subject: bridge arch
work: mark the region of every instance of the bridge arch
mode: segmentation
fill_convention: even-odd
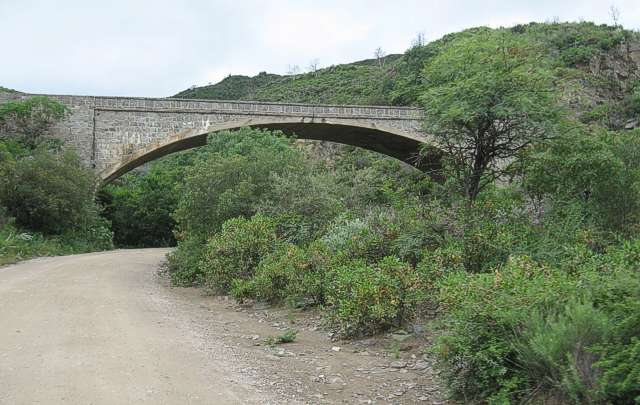
[[[146,145],[130,154],[123,156],[121,160],[101,171],[100,176],[105,185],[141,165],[172,153],[206,145],[209,134],[227,130],[236,130],[246,127],[275,130],[279,130],[288,135],[296,135],[298,139],[328,141],[360,147],[393,157],[422,170],[430,170],[439,164],[439,155],[435,153],[426,159],[419,157],[420,148],[428,142],[424,136],[377,123],[335,119],[290,118],[282,117],[275,120],[271,117],[267,119],[250,119],[239,121],[220,122],[203,128],[187,129]]]

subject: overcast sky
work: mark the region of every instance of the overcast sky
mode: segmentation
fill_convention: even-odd
[[[562,21],[590,20],[603,23],[611,23],[609,9],[612,4],[620,10],[620,22],[627,28],[640,29],[640,0],[480,0],[182,0],[47,0],[0,0],[0,36],[1,40],[0,85],[32,93],[141,96],[158,97],[169,96],[191,86],[216,82],[231,74],[254,75],[262,71],[284,74],[290,65],[299,65],[303,70],[316,58],[325,66],[370,58],[378,46],[388,53],[403,53],[420,31],[429,40],[434,40],[447,33],[482,25],[497,27],[557,18]]]

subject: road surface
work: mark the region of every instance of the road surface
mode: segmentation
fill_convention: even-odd
[[[142,403],[165,404],[221,404],[270,402],[269,397],[251,385],[245,376],[233,374],[233,358],[225,358],[225,353],[202,345],[201,338],[187,326],[175,312],[183,310],[166,296],[166,290],[157,281],[157,270],[167,250],[145,249],[38,259],[0,269],[0,404],[133,404]]]
[[[332,340],[322,326],[322,312],[236,304],[232,299],[204,295],[200,289],[170,287],[166,277],[158,274],[167,249],[140,249],[38,259],[0,269],[0,404],[178,404],[340,404],[365,403],[386,404],[444,404],[442,392],[430,358],[421,351],[429,341],[428,337],[402,336],[401,348],[392,333],[352,342]],[[264,342],[292,328],[299,332],[294,343],[272,347]],[[401,353],[388,349],[400,347]]]

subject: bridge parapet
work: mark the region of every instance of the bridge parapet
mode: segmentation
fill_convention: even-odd
[[[267,102],[215,100],[167,98],[113,97],[46,95],[65,104],[107,110],[146,111],[161,111],[203,113],[231,113],[265,115],[312,116],[318,117],[337,118],[414,119],[420,119],[424,116],[421,109],[409,107],[315,104]],[[34,95],[22,93],[21,97],[29,97]]]

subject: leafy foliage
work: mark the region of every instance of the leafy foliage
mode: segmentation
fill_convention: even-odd
[[[162,207],[165,211],[145,209],[138,215],[149,215],[168,228],[167,212],[173,211],[178,247],[168,256],[173,282],[182,285],[203,284],[244,301],[252,299],[300,307],[321,306],[329,326],[345,337],[384,332],[416,318],[425,306],[438,309],[439,323],[436,353],[442,374],[454,397],[464,402],[631,403],[638,400],[639,306],[638,248],[639,214],[638,131],[621,131],[637,118],[637,93],[640,68],[626,55],[627,44],[638,42],[638,35],[622,29],[589,23],[530,24],[494,30],[480,27],[449,35],[431,43],[415,42],[403,56],[333,67],[284,77],[261,74],[254,78],[231,77],[219,84],[185,92],[181,96],[331,103],[386,103],[424,106],[427,110],[426,130],[435,135],[446,162],[438,176],[428,178],[394,160],[346,146],[329,159],[312,155],[318,150],[255,129],[211,135],[208,146],[167,158],[164,168],[151,168],[149,182],[133,177],[120,186],[134,191],[112,190],[116,207]],[[162,186],[174,191],[177,200],[162,198]]]
[[[248,219],[239,217],[228,220],[223,225],[220,233],[215,235],[208,241],[205,253],[200,265],[204,278],[205,283],[212,291],[223,292],[229,292],[233,284],[239,280],[248,280],[254,275],[255,269],[263,258],[276,249],[280,243],[275,231],[275,223],[267,217],[258,214]]]
[[[287,302],[294,306],[304,306],[323,304],[325,300],[328,275],[334,261],[327,249],[321,244],[316,243],[305,249],[292,244],[284,244],[261,260],[252,279],[235,282],[233,290],[233,295],[240,299],[249,298],[255,298],[259,300],[277,304]]]
[[[411,267],[393,256],[388,256],[379,261],[375,266],[368,265],[364,260],[355,260],[339,265],[333,270],[327,293],[327,303],[330,309],[329,319],[338,329],[343,336],[355,336],[372,333],[394,326],[398,326],[411,317],[422,297],[420,280],[417,274]]]
[[[0,106],[0,265],[36,256],[74,253],[113,248],[109,222],[99,216],[100,208],[94,201],[96,182],[93,172],[84,166],[73,150],[64,149],[61,142],[46,138],[48,129],[65,116],[68,110],[61,104],[45,97],[33,97],[23,100],[8,102]]]
[[[465,195],[473,201],[481,190],[508,171],[511,162],[521,150],[536,142],[553,136],[559,109],[554,103],[551,75],[545,67],[549,62],[540,55],[540,51],[509,33],[498,31],[486,31],[471,37],[457,40],[426,64],[423,74],[425,78],[425,89],[420,98],[427,117],[427,130],[435,136],[437,145],[444,149],[446,158],[452,170],[450,174],[456,176]]]
[[[207,236],[217,232],[226,220],[238,216],[252,216],[256,211],[256,205],[271,187],[270,179],[279,173],[296,172],[302,156],[293,149],[288,147],[288,140],[263,134],[260,138],[271,143],[270,145],[247,142],[244,146],[250,145],[250,149],[242,154],[214,155],[208,159],[197,161],[193,166],[188,168],[184,177],[184,185],[177,191],[182,195],[174,216],[179,225],[179,231]],[[235,147],[244,147],[240,144]]]
[[[7,208],[9,215],[15,217],[18,225],[48,234],[60,234],[70,229],[77,228],[84,229],[98,216],[93,197],[93,192],[96,182],[93,174],[84,168],[76,155],[69,151],[52,152],[44,148],[38,148],[32,157],[17,160],[3,177],[0,192],[0,203]]]
[[[43,96],[35,96],[24,100],[7,102],[0,106],[0,133],[19,135],[26,144],[32,147],[35,145],[39,137],[47,133],[53,124],[62,119],[68,114],[68,110],[66,106],[56,101]]]
[[[101,190],[100,197],[105,207],[103,215],[111,222],[114,233],[114,243],[119,246],[126,247],[158,247],[171,246],[175,244],[175,238],[173,232],[175,221],[171,216],[178,204],[178,188],[179,180],[182,174],[182,168],[177,164],[173,164],[176,160],[163,160],[152,165],[148,172],[143,175],[133,173],[118,180],[116,184],[109,184]]]
[[[492,274],[451,273],[438,281],[440,299],[448,315],[444,319],[447,332],[440,340],[438,349],[454,395],[466,398],[490,398],[496,401],[520,399],[541,394],[579,403],[601,401],[603,391],[621,389],[620,394],[630,400],[638,393],[619,373],[619,366],[633,372],[633,362],[614,363],[610,360],[621,352],[633,353],[634,337],[638,330],[637,317],[632,308],[638,305],[637,243],[619,251],[614,250],[603,256],[581,253],[571,259],[581,261],[580,273],[571,274],[563,270],[542,265],[524,257],[512,259],[507,266]],[[613,325],[622,318],[629,320],[624,327],[617,328]],[[599,360],[602,353],[607,353],[609,360]]]

